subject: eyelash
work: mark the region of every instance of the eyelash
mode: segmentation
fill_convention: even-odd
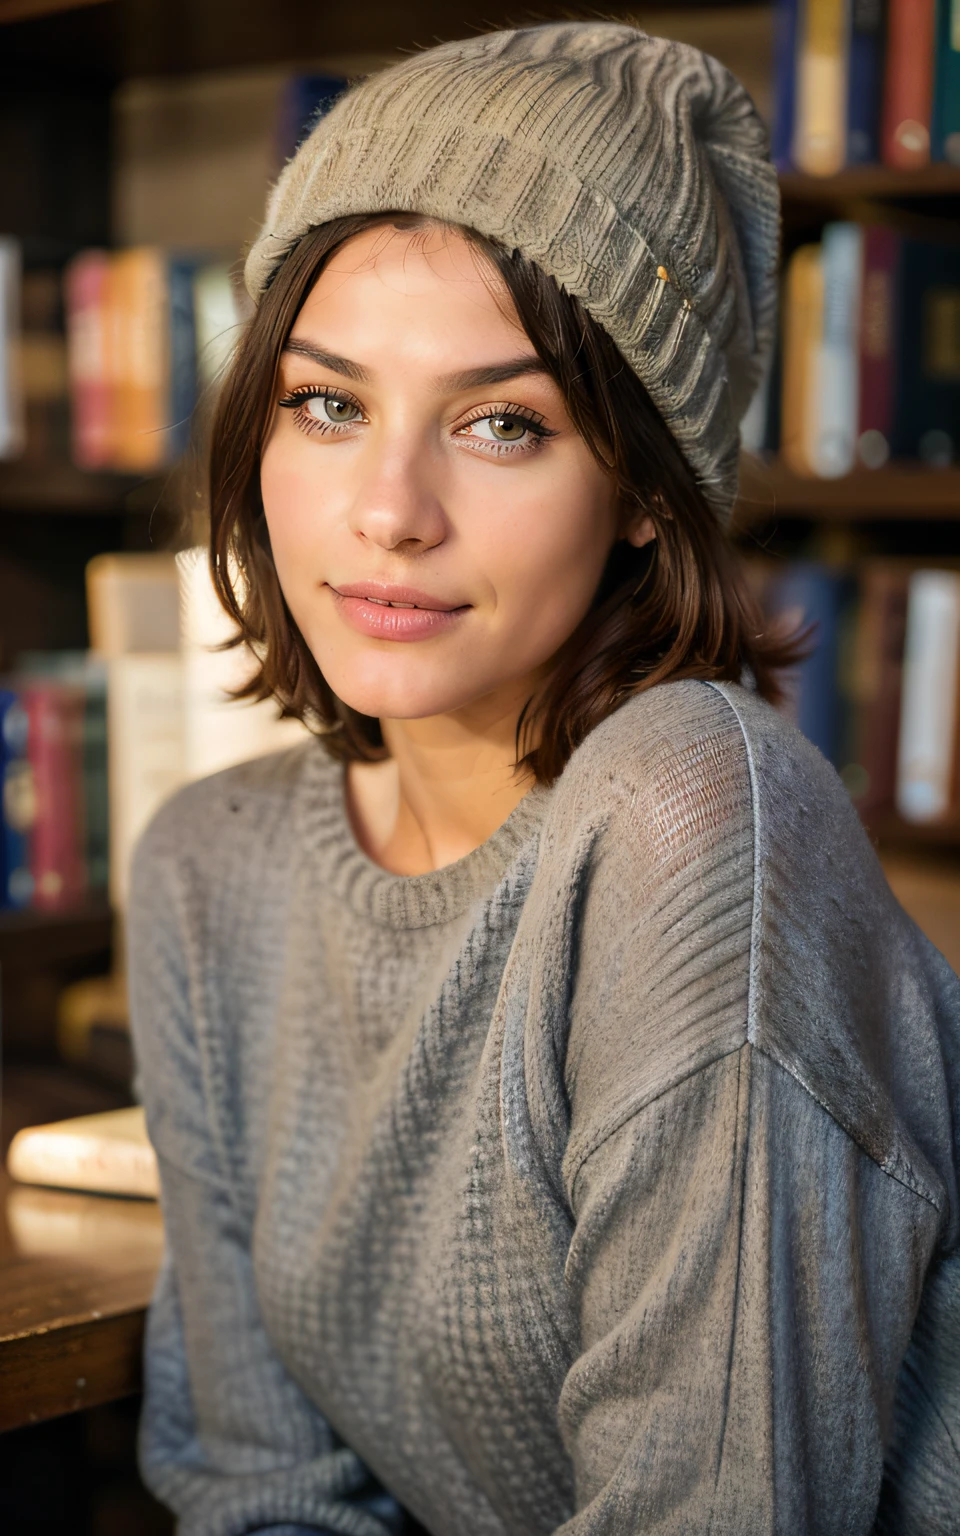
[[[329,399],[353,406],[362,413],[362,406],[356,398],[341,389],[324,386],[299,386],[278,401],[279,407],[293,409],[295,423],[307,435],[327,435],[331,433],[339,435],[343,427],[354,426],[354,422],[341,423],[323,422],[306,411],[306,402],[312,399]]]
[[[480,408],[456,429],[456,436],[469,427],[483,421],[501,418],[512,418],[523,423],[532,437],[532,441],[518,443],[486,441],[479,448],[476,439],[463,438],[473,449],[489,456],[499,457],[535,451],[557,433],[545,425],[541,416],[527,408],[502,403]],[[304,408],[310,399],[329,399],[353,406],[362,414],[363,408],[358,399],[340,388],[311,385],[296,387],[278,401],[279,407],[293,410],[296,424],[307,435],[341,435],[343,431],[357,424],[354,420],[340,424],[320,421]]]

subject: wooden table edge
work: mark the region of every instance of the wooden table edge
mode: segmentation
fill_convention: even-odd
[[[0,1433],[136,1394],[142,1388],[142,1359],[146,1306],[136,1306],[96,1318],[65,1322],[0,1340]]]

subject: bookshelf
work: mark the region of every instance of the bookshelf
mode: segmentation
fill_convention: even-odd
[[[406,7],[375,0],[352,7],[318,7],[314,0],[233,0],[226,26],[221,0],[0,0],[0,224],[26,239],[32,260],[58,262],[80,247],[128,237],[118,228],[116,102],[119,92],[145,81],[188,83],[210,72],[288,70],[321,65],[354,73],[405,50],[482,27],[526,20],[525,10],[492,0],[479,20],[443,0],[414,0]],[[863,549],[881,528],[884,551],[910,553],[917,539],[935,542],[937,554],[960,552],[960,468],[930,469],[903,463],[828,480],[803,479],[780,463],[747,457],[734,527],[745,548],[791,549],[830,530],[854,528]],[[3,597],[17,576],[26,546],[34,574],[45,542],[59,540],[68,521],[73,528],[74,592],[87,558],[101,549],[143,549],[169,546],[180,515],[176,477],[83,473],[62,462],[22,463],[0,463],[0,666],[3,661]],[[824,179],[789,171],[781,177],[786,248],[815,236],[826,221],[890,206],[960,231],[960,167],[937,164],[910,172],[874,165],[852,167]],[[701,43],[735,68],[765,110],[770,100],[768,64],[773,19],[767,0],[693,0],[666,8],[609,0],[602,11]],[[54,923],[35,913],[0,919],[0,959],[19,945],[35,964],[58,963],[67,945],[75,962],[81,952],[103,954],[104,913]],[[960,866],[960,832],[912,828],[887,819],[872,829],[883,847],[944,852]],[[536,20],[595,16],[593,4],[542,2],[528,12]],[[21,617],[31,645],[37,645],[39,603]],[[63,582],[62,569],[48,592],[51,607]],[[19,633],[5,641],[14,650]]]

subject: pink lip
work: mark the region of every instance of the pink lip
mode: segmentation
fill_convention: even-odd
[[[351,628],[360,633],[375,638],[397,641],[412,641],[427,638],[451,628],[468,609],[470,605],[456,605],[413,588],[373,582],[343,584],[337,587],[328,584],[338,611]],[[415,606],[390,607],[391,603]]]

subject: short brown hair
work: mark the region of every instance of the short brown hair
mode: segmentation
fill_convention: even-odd
[[[628,506],[640,506],[653,520],[657,538],[640,550],[621,540],[613,548],[591,609],[563,647],[542,696],[528,702],[518,730],[518,757],[542,783],[554,781],[584,736],[632,695],[667,680],[694,678],[736,681],[749,669],[762,696],[779,697],[776,672],[796,660],[797,644],[766,632],[741,573],[739,560],[642,383],[605,332],[571,296],[529,259],[470,230],[461,231],[501,276],[530,342],[563,394],[572,421]],[[374,760],[386,754],[378,721],[354,711],[334,694],[303,639],[284,599],[273,562],[260,489],[260,460],[271,421],[281,352],[304,301],[334,250],[374,224],[411,222],[409,216],[376,214],[343,218],[314,229],[285,257],[246,332],[222,388],[213,422],[209,469],[212,573],[220,598],[260,663],[239,697],[277,699],[283,713],[319,728],[330,753],[342,760]]]

